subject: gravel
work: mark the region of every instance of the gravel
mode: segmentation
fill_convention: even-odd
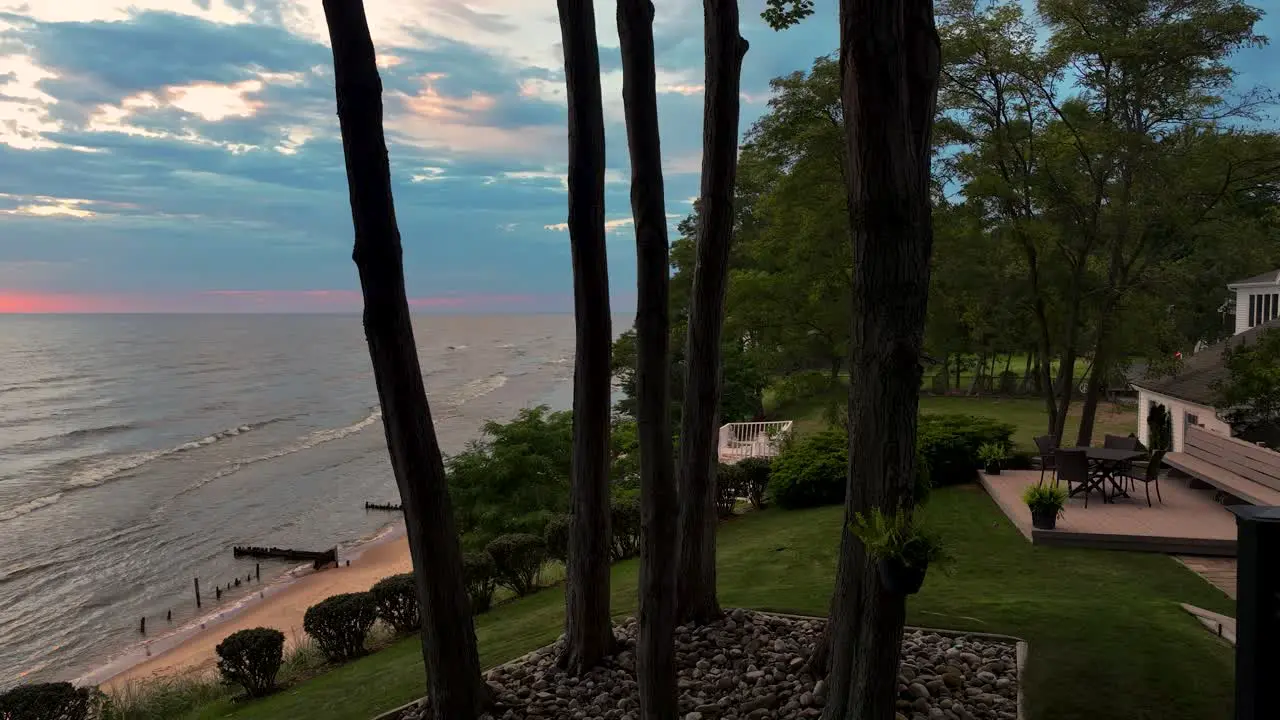
[[[826,699],[826,683],[800,671],[821,632],[823,622],[732,609],[718,622],[704,627],[677,629],[678,688],[682,720],[774,719],[819,718]],[[921,630],[905,634],[898,686],[898,720],[1016,720],[1018,682],[1015,643],[996,639],[945,635]],[[563,718],[573,720],[634,720],[639,715],[634,652],[638,626],[632,617],[614,629],[621,650],[606,665],[577,678],[556,667],[563,639],[514,662],[485,673],[497,703],[484,720],[522,720],[538,718]],[[420,705],[402,713],[399,720],[419,720],[426,715]]]

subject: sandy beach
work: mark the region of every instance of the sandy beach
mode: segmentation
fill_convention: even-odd
[[[285,634],[288,644],[303,635],[303,617],[307,608],[332,595],[366,590],[385,576],[412,571],[412,566],[407,541],[401,532],[387,539],[358,549],[341,560],[351,559],[351,565],[327,569],[305,576],[258,600],[250,602],[241,610],[184,638],[174,647],[110,675],[103,685],[112,688],[151,677],[212,670],[216,663],[215,647],[227,636],[239,630],[256,627],[276,628]]]

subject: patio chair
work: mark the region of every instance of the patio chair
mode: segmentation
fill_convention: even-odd
[[[1129,450],[1138,451],[1140,446],[1138,439],[1134,435],[1122,436],[1107,434],[1104,438],[1104,448],[1109,449]]]
[[[1039,484],[1042,485],[1044,481],[1045,472],[1050,471],[1052,479],[1056,482],[1055,476],[1056,472],[1056,461],[1055,452],[1058,448],[1058,444],[1051,435],[1040,436],[1035,438],[1035,443],[1039,452],[1041,474]]]
[[[1090,491],[1095,485],[1091,476],[1087,454],[1081,449],[1062,449],[1055,449],[1055,456],[1056,476],[1053,482],[1064,481],[1067,485],[1068,495],[1072,494],[1072,485],[1076,484],[1083,488],[1083,493],[1086,509]],[[1105,487],[1103,487],[1104,498],[1105,502]]]
[[[1150,486],[1154,483],[1156,488],[1158,500],[1163,503],[1158,483],[1158,479],[1162,461],[1165,451],[1157,449],[1152,455],[1149,461],[1145,463],[1145,467],[1135,467],[1126,472],[1123,477],[1131,483],[1136,481],[1143,482],[1148,506],[1152,506],[1150,498]]]

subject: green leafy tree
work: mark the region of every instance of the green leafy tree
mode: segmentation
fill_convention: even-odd
[[[1226,348],[1223,354],[1223,361],[1228,373],[1227,378],[1217,383],[1213,389],[1218,395],[1217,406],[1225,409],[1224,416],[1233,426],[1242,431],[1273,427],[1280,422],[1280,330],[1271,329],[1263,332],[1252,342]]]

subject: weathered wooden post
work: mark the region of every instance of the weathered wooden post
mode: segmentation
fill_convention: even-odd
[[[1275,678],[1280,676],[1280,575],[1274,571],[1275,560],[1280,554],[1280,507],[1261,507],[1239,505],[1228,507],[1237,517],[1238,595],[1237,604],[1235,720],[1262,720],[1276,717],[1277,705],[1273,690]]]
[[[215,599],[220,601],[222,592],[222,589],[219,587],[215,587]]]
[[[200,589],[198,577],[194,579],[194,583],[195,597],[198,610],[202,606],[200,593]]]
[[[146,619],[144,615],[140,621],[140,633],[144,635],[146,634]]]
[[[172,621],[172,611],[171,609],[167,611],[167,613],[166,620],[170,622]]]
[[[259,582],[260,580],[260,563],[255,563],[255,577]]]

